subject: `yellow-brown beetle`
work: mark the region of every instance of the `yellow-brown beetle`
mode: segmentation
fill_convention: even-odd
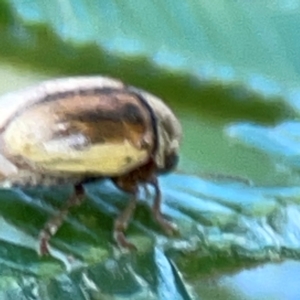
[[[132,199],[125,210],[119,215],[114,224],[114,238],[121,247],[136,248],[125,239],[124,233],[136,205],[139,184],[151,184],[156,191],[153,207],[153,216],[166,231],[173,232],[175,227],[163,218],[160,209],[161,196],[157,178],[157,174],[171,171],[177,165],[179,145],[181,138],[181,126],[172,112],[161,100],[146,92],[110,78],[97,76],[93,77],[78,77],[50,80],[17,92],[6,94],[0,98],[0,183],[1,187],[19,186],[54,185],[68,183],[74,184],[75,191],[59,214],[50,220],[41,232],[40,239],[40,254],[47,254],[49,238],[54,235],[61,225],[70,207],[81,203],[84,195],[83,184],[104,177],[111,178],[116,186],[132,195]]]

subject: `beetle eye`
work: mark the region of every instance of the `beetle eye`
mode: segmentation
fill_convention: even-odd
[[[179,160],[179,155],[177,153],[173,152],[165,156],[165,163],[163,168],[161,168],[158,170],[159,174],[165,174],[170,172],[175,169],[178,164]]]

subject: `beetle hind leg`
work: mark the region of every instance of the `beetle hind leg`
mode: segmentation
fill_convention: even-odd
[[[78,206],[83,202],[84,198],[84,189],[82,184],[76,184],[74,187],[74,193],[71,195],[66,204],[61,210],[46,223],[43,230],[41,230],[39,238],[39,253],[41,256],[49,254],[49,242],[52,236],[54,236],[61,226],[68,213],[70,208],[74,206]]]

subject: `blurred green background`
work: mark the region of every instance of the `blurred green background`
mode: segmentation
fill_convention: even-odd
[[[214,0],[156,1],[53,0],[48,2],[39,0],[0,0],[0,93],[4,94],[49,78],[66,76],[100,74],[115,77],[157,95],[170,105],[183,124],[184,136],[178,173],[160,178],[164,200],[163,212],[178,224],[181,234],[178,238],[167,238],[152,220],[148,207],[152,201],[141,192],[141,201],[127,235],[139,248],[138,253],[121,253],[112,242],[111,231],[114,216],[126,205],[128,198],[106,181],[87,186],[87,200],[80,209],[74,209],[65,224],[51,242],[53,257],[39,258],[36,252],[38,233],[49,216],[57,210],[68,196],[71,187],[2,190],[0,192],[0,299],[170,299],[299,299],[300,211],[299,207],[300,125],[299,121],[300,101],[300,0]]]

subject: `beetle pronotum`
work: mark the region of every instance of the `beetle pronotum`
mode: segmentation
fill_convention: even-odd
[[[54,185],[70,183],[74,185],[74,191],[63,209],[46,224],[40,235],[40,254],[49,253],[48,244],[51,236],[55,234],[61,225],[70,207],[81,203],[84,195],[84,183],[105,177],[112,179],[116,186],[132,195],[127,207],[114,221],[114,238],[121,247],[135,248],[125,237],[124,233],[136,205],[139,184],[151,184],[156,192],[152,211],[155,219],[166,231],[172,233],[176,227],[163,217],[160,210],[161,194],[157,179],[158,174],[171,171],[177,165],[179,145],[181,138],[181,126],[171,110],[158,98],[142,90],[126,85],[119,80],[97,76],[94,77],[78,77],[58,79],[43,82],[35,86],[4,95],[0,99],[0,185],[4,187],[19,186]]]

